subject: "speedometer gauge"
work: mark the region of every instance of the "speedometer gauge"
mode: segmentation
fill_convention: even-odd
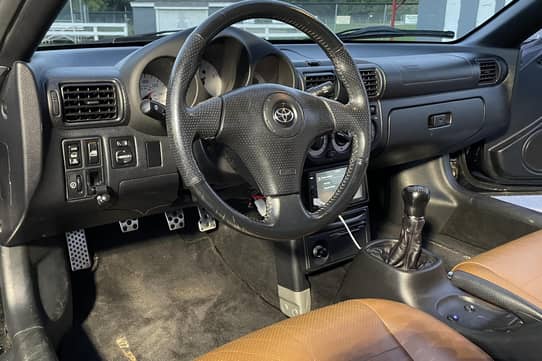
[[[207,92],[212,96],[217,96],[223,94],[223,82],[216,68],[208,61],[202,60],[199,70],[199,77]]]
[[[139,86],[140,88],[140,95],[142,99],[150,99],[158,102],[164,105],[166,104],[167,92],[167,88],[165,84],[157,77],[153,75],[147,73],[143,73],[141,77]]]

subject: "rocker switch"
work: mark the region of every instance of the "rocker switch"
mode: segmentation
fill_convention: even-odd
[[[98,165],[100,162],[100,156],[98,140],[90,140],[86,142],[87,152],[87,164],[90,165]]]

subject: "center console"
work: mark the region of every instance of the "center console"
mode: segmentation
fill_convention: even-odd
[[[305,237],[287,242],[275,242],[275,255],[280,306],[283,313],[289,316],[295,316],[310,311],[310,285],[306,276],[311,274],[337,265],[352,259],[359,253],[358,245],[363,248],[370,241],[369,212],[369,201],[367,181],[364,179],[361,186],[353,198],[350,205],[341,215],[342,220],[338,218],[318,232]],[[322,137],[314,143],[309,154],[304,172],[303,187],[306,191],[302,198],[306,208],[311,211],[315,211],[324,205],[333,195],[340,184],[345,174],[350,153],[351,140],[347,134],[341,133],[334,133]],[[353,242],[352,237],[356,240],[358,246]]]
[[[309,273],[325,268],[352,258],[357,254],[358,250],[341,220],[339,218],[319,232],[303,238],[305,265],[305,271]],[[309,209],[314,211],[325,204],[333,195],[343,178],[346,170],[346,165],[330,167],[325,166],[311,169],[306,172],[307,187],[306,202]],[[343,212],[341,216],[355,238],[363,247],[370,239],[367,183],[365,179],[355,195],[349,208]]]
[[[392,300],[404,303],[428,313],[455,329],[480,346],[493,357],[497,359],[540,359],[529,357],[534,345],[538,345],[541,327],[540,319],[513,309],[502,308],[472,294],[468,294],[451,282],[440,259],[430,252],[422,248],[422,231],[425,220],[425,207],[429,199],[429,190],[422,186],[408,186],[403,190],[404,210],[401,230],[398,239],[386,239],[371,241],[361,250],[352,263],[344,279],[338,294],[337,301],[362,298],[379,298]],[[523,355],[517,358],[513,353]],[[518,349],[525,350],[518,353]]]

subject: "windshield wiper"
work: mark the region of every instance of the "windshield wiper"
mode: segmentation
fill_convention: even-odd
[[[369,26],[371,27],[355,28],[346,30],[337,33],[337,36],[342,40],[350,40],[373,39],[378,38],[401,37],[429,37],[452,38],[456,37],[453,31],[430,30],[410,29],[400,29],[387,26]]]

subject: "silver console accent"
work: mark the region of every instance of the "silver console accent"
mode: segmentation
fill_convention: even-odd
[[[302,291],[294,291],[284,287],[277,285],[280,307],[282,313],[289,317],[294,317],[309,312],[311,309],[311,293],[310,288]]]
[[[80,270],[87,269],[91,267],[91,263],[86,239],[86,234],[84,229],[79,229],[74,231],[66,232],[65,236],[67,244],[71,270],[74,271]]]
[[[137,218],[133,219],[127,219],[123,221],[118,221],[121,231],[124,233],[135,231],[139,229],[139,222]]]
[[[185,227],[185,219],[184,212],[182,208],[173,208],[175,209],[170,209],[165,211],[164,214],[169,227],[170,231],[181,229]]]
[[[200,219],[199,219],[198,223],[198,227],[201,233],[202,232],[207,232],[213,230],[217,228],[217,224],[215,219],[203,208],[197,207]]]

